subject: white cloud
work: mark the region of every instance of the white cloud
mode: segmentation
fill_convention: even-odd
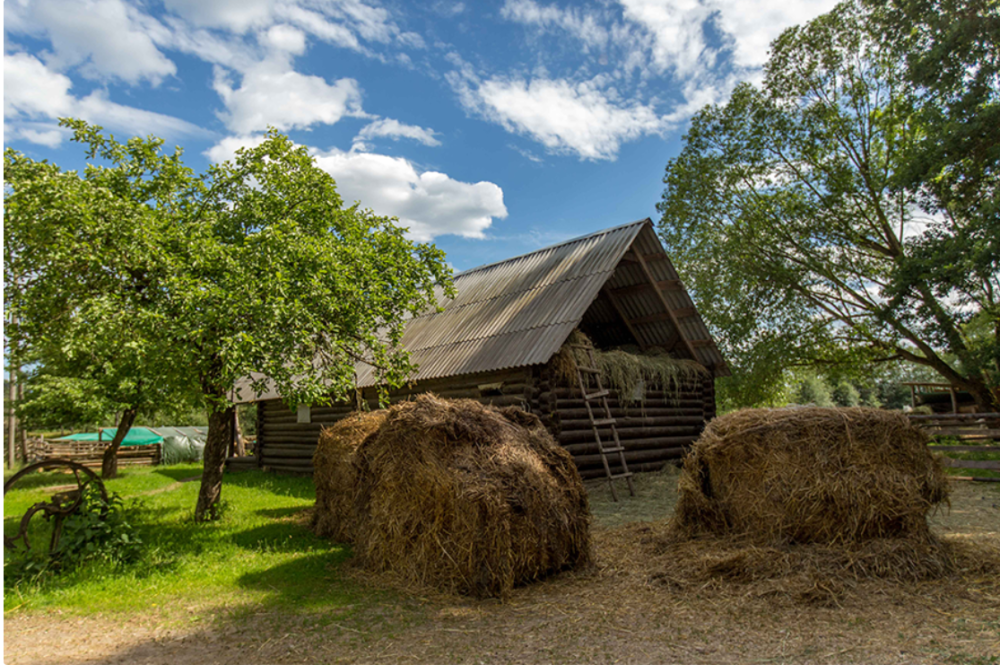
[[[363,152],[345,152],[334,149],[327,152],[311,149],[317,165],[335,179],[337,189],[346,206],[357,202],[379,215],[397,217],[402,225],[409,228],[408,237],[418,241],[429,241],[440,235],[454,234],[470,238],[484,238],[494,218],[505,218],[507,213],[501,188],[492,182],[467,183],[456,180],[443,173],[432,171],[420,171],[409,161],[403,158]],[[233,157],[239,148],[257,146],[265,139],[262,134],[226,137],[204,153],[212,161],[217,163]]]
[[[45,54],[44,58],[49,66],[57,70],[80,66],[80,72],[91,79],[119,79],[132,84],[147,80],[156,85],[165,77],[176,73],[175,64],[160,52],[147,32],[146,27],[152,20],[120,0],[37,0],[29,3],[13,2],[5,7],[5,17],[8,21],[8,30],[24,33],[47,36],[52,44],[52,51]]]
[[[57,117],[69,114],[73,104],[73,97],[68,93],[73,84],[68,77],[52,71],[36,58],[26,53],[4,53],[4,117],[15,117],[20,114],[29,117]]]
[[[238,150],[242,148],[251,148],[259,146],[265,139],[265,136],[261,134],[256,135],[240,136],[233,136],[224,138],[204,153],[213,163],[219,163],[233,158]]]
[[[398,217],[402,225],[409,228],[409,236],[415,240],[428,241],[439,235],[454,234],[471,238],[482,238],[494,219],[507,217],[501,188],[492,182],[467,183],[455,180],[443,173],[432,171],[419,172],[407,159],[368,153],[332,151],[328,153],[317,153],[317,165],[335,178],[338,190],[346,203],[360,200],[362,207],[372,209],[376,214]]]
[[[777,38],[783,30],[795,25],[801,25],[822,14],[830,11],[837,5],[837,0],[797,0],[793,2],[775,2],[771,0],[712,0],[711,7],[718,12],[716,22],[723,32],[731,36],[735,41],[734,58],[735,64],[744,67],[760,67],[766,62],[770,42]]]
[[[222,28],[241,34],[253,27],[262,27],[270,23],[276,6],[281,4],[275,0],[164,0],[165,7],[183,18],[195,26],[211,28]]]
[[[605,46],[609,39],[609,32],[601,23],[601,16],[575,8],[563,9],[553,5],[543,6],[532,0],[507,0],[501,11],[501,16],[506,19],[541,29],[561,28],[575,36],[588,46],[595,47]]]
[[[30,121],[39,120],[53,121],[60,117],[72,116],[132,135],[154,134],[163,137],[173,137],[208,134],[204,130],[188,122],[171,116],[122,105],[109,100],[104,91],[98,90],[83,98],[76,98],[69,92],[72,84],[68,77],[52,71],[35,57],[23,52],[4,55],[4,121],[9,120],[13,136],[52,147],[58,144],[65,132],[50,122],[39,124]]]
[[[294,27],[283,24],[278,24],[268,29],[262,37],[262,41],[270,47],[279,51],[294,55],[300,55],[305,52],[306,46],[306,36],[302,31]]]
[[[240,88],[235,88],[228,73],[217,67],[213,87],[227,105],[227,111],[218,115],[232,131],[242,134],[265,130],[270,125],[283,131],[307,128],[317,123],[334,124],[345,116],[364,116],[361,106],[361,91],[356,81],[347,77],[331,84],[321,77],[301,74],[293,70],[289,62],[282,58],[271,58],[252,65],[243,73]]]
[[[617,99],[613,90],[602,89],[598,80],[573,84],[567,80],[538,78],[532,80],[495,78],[477,83],[453,75],[448,78],[458,91],[463,105],[514,132],[528,135],[554,152],[575,153],[582,159],[615,159],[622,142],[633,140],[643,135],[661,133],[666,125],[652,107],[636,102],[623,102]]]
[[[378,119],[365,126],[354,139],[355,143],[378,137],[385,137],[394,139],[407,138],[415,140],[428,146],[438,146],[442,144],[435,137],[435,132],[431,129],[405,124],[393,119]]]

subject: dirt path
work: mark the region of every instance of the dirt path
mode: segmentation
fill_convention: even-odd
[[[599,523],[595,535],[599,565],[588,574],[567,574],[517,591],[508,603],[482,602],[452,597],[414,598],[337,621],[307,615],[243,614],[238,617],[224,609],[205,609],[190,618],[167,610],[127,618],[75,617],[56,613],[19,615],[5,621],[5,662],[15,665],[118,663],[186,665],[272,663],[837,663],[963,663],[984,665],[1000,663],[1000,588],[994,580],[951,579],[899,587],[877,583],[859,584],[833,606],[809,606],[753,586],[719,593],[711,589],[675,591],[651,581],[642,540],[653,526],[633,523],[614,527],[616,510],[628,510],[642,517],[640,507],[605,507],[595,495]],[[954,489],[951,511],[934,515],[932,525],[944,536],[1000,543],[1000,492],[964,482]]]

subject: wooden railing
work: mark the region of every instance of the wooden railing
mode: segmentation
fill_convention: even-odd
[[[982,469],[1000,472],[1000,459],[973,460],[952,458],[947,455],[954,453],[984,453],[1000,455],[1000,413],[959,414],[910,415],[909,419],[915,425],[922,428],[935,440],[958,440],[958,444],[933,445],[933,450],[944,454],[945,463],[951,467],[969,469]]]
[[[89,467],[100,468],[102,461],[103,451],[107,446],[107,442],[47,442],[42,459],[67,459]],[[124,446],[119,449],[117,455],[119,467],[133,465],[156,465],[160,463],[162,451],[161,444],[152,444],[136,446]]]

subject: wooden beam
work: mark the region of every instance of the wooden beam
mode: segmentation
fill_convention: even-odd
[[[610,290],[605,287],[602,287],[602,292],[606,297],[620,317],[629,331],[632,335],[640,349],[644,350],[647,348],[639,336],[615,297]]]
[[[675,280],[669,279],[659,281],[654,283],[646,282],[613,289],[607,289],[607,291],[617,296],[649,290],[655,286],[655,288],[666,291],[679,291],[684,289],[681,280]]]
[[[673,314],[679,319],[684,318],[689,318],[694,316],[698,313],[695,307],[686,307],[673,310]]]
[[[663,293],[658,286],[658,282],[652,274],[644,258],[640,256],[640,265],[651,285],[655,287],[655,292],[684,344],[692,360],[697,360],[698,357],[692,344],[684,335],[679,323]]]
[[[664,312],[660,312],[632,319],[628,322],[634,325],[638,325],[655,322],[667,319],[669,319],[669,315]]]

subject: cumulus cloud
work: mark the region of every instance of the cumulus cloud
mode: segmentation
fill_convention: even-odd
[[[9,126],[13,137],[52,147],[58,144],[66,133],[53,123],[59,117],[72,116],[132,135],[155,134],[162,137],[203,136],[209,134],[195,125],[175,117],[118,104],[109,100],[105,92],[100,89],[80,99],[71,94],[72,81],[65,75],[52,71],[34,56],[22,52],[4,55],[4,110],[5,126]]]
[[[453,179],[446,174],[434,171],[421,171],[411,162],[403,158],[363,152],[332,150],[324,152],[311,148],[317,166],[335,178],[337,189],[347,206],[357,202],[379,215],[397,217],[401,225],[409,228],[408,237],[425,243],[438,236],[452,234],[470,238],[484,238],[494,219],[507,217],[502,188],[491,182],[468,183]],[[239,148],[258,146],[264,139],[262,134],[226,137],[204,153],[214,163],[233,158]]]
[[[431,129],[405,124],[393,119],[382,118],[374,121],[365,126],[354,139],[355,143],[362,142],[378,137],[384,137],[393,139],[406,138],[414,140],[428,146],[438,146],[442,144],[435,137],[435,132]]]
[[[428,241],[437,236],[451,234],[469,238],[483,238],[494,218],[505,218],[507,213],[501,188],[492,182],[467,183],[456,180],[443,173],[432,171],[420,171],[407,159],[369,153],[332,151],[317,154],[317,165],[335,178],[338,190],[346,202],[359,201],[363,207],[372,209],[376,214],[398,217],[402,225],[409,228],[409,236],[415,240]]]
[[[175,64],[161,53],[148,33],[147,27],[153,20],[120,0],[36,0],[32,2],[14,0],[4,6],[8,31],[48,37],[53,49],[45,55],[46,64],[57,70],[79,66],[81,73],[89,78],[102,79],[118,79],[132,84],[146,80],[156,85],[165,77],[177,73]]]
[[[230,73],[220,68],[216,69],[213,87],[225,103],[228,110],[219,114],[229,129],[239,134],[247,134],[273,126],[283,131],[308,128],[316,123],[333,124],[345,116],[362,116],[360,87],[355,79],[345,78],[329,84],[323,77],[302,74],[293,70],[289,62],[282,58],[270,58],[252,65],[243,72],[240,87],[235,87]]]
[[[530,136],[553,152],[577,154],[581,159],[600,160],[615,160],[622,143],[644,135],[660,133],[666,128],[664,122],[651,106],[632,101],[626,102],[618,99],[613,89],[603,88],[598,80],[575,83],[561,79],[537,78],[529,81],[521,78],[493,78],[479,82],[453,75],[449,79],[458,92],[464,106],[513,132]]]

